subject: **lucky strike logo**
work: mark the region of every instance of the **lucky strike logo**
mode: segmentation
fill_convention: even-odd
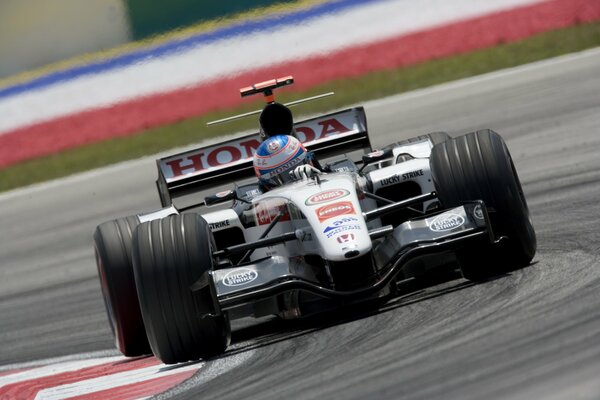
[[[317,209],[316,213],[320,222],[323,222],[331,218],[337,217],[343,215],[353,215],[356,213],[352,203],[348,201],[342,201],[324,206]]]
[[[202,171],[213,168],[217,168],[251,159],[254,153],[261,143],[257,136],[256,138],[247,138],[243,141],[233,141],[210,147],[208,147],[193,151],[175,158],[163,160],[161,168],[168,179],[178,178],[177,177]],[[315,122],[312,122],[312,127],[299,125],[294,127],[300,142],[304,143],[346,133],[352,130],[345,126],[340,120],[348,115],[340,115],[340,119],[330,118]]]
[[[461,215],[454,213],[449,212],[439,215],[433,219],[429,223],[429,227],[432,231],[437,232],[442,232],[449,231],[462,226],[465,222],[465,219]]]
[[[246,268],[239,268],[232,271],[228,272],[222,280],[222,283],[226,286],[232,287],[237,286],[241,286],[250,283],[258,278],[258,273],[252,269]]]
[[[338,189],[334,190],[330,190],[321,192],[314,195],[308,198],[305,202],[306,205],[315,205],[323,203],[328,202],[342,198],[350,194],[350,192],[344,189]]]

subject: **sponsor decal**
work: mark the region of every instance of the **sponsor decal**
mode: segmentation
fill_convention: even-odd
[[[261,166],[265,167],[268,166],[268,157],[263,157],[261,158],[256,158],[253,160],[253,164],[256,166]]]
[[[250,189],[252,190],[247,190],[241,197],[246,200],[248,201],[251,200],[261,194],[260,190],[258,189]]]
[[[288,144],[284,149],[284,154],[292,155],[296,153],[301,146],[303,147],[299,141],[289,139]]]
[[[482,208],[480,204],[477,204],[474,208],[473,212],[476,219],[484,220],[484,216]]]
[[[358,223],[358,218],[354,217],[344,217],[327,225],[323,231],[327,238],[331,238],[335,236],[340,233],[352,230],[360,230],[361,227]]]
[[[345,243],[352,242],[355,240],[355,235],[352,233],[348,233],[337,236],[336,241],[341,244]]]
[[[333,229],[326,232],[328,233],[325,234],[327,238],[331,238],[335,236],[340,233],[350,231],[356,230],[360,230],[361,229],[360,225],[343,225],[338,227],[332,228]]]
[[[401,180],[400,175],[397,175],[397,174],[390,177],[382,179],[380,182],[381,186],[386,186],[396,184],[400,182],[401,182]]]
[[[304,160],[298,157],[291,160],[273,169],[267,170],[264,174],[261,170],[261,177],[267,179],[275,177],[284,172],[290,171]]]
[[[404,180],[406,180],[413,179],[419,176],[423,176],[424,174],[422,169],[414,171],[402,174],[403,181]]]
[[[222,191],[215,194],[216,197],[218,198],[222,198],[226,197],[232,193],[232,191],[230,190],[225,190],[227,191]]]
[[[254,152],[260,145],[260,141],[256,139],[252,139],[247,141],[237,143],[230,145],[217,146],[200,150],[196,153],[191,153],[185,156],[167,161],[164,163],[168,168],[165,175],[175,177],[198,172],[211,168],[220,167],[238,162],[251,157]]]
[[[347,166],[340,166],[342,167],[337,167],[332,170],[335,172],[354,172]]]
[[[390,177],[381,180],[380,183],[382,186],[386,186],[395,184],[418,177],[425,175],[422,169],[419,170],[411,171],[400,175],[396,174]]]
[[[462,226],[465,222],[464,218],[460,215],[453,213],[445,213],[436,217],[429,223],[429,227],[432,231],[436,232],[440,232],[449,231]]]
[[[276,213],[270,213],[268,208],[264,207],[259,207],[261,208],[257,208],[256,216],[258,224],[261,225],[269,224],[270,223],[272,218],[270,217],[277,215]]]
[[[316,213],[320,222],[324,222],[325,220],[343,215],[352,215],[356,214],[355,210],[352,203],[348,201],[343,201],[320,207],[316,211]]]
[[[302,143],[306,143],[321,139],[346,133],[351,131],[351,129],[345,126],[341,119],[335,118],[329,118],[317,122],[316,125],[310,126],[311,125],[301,126],[295,126],[295,132]],[[347,122],[351,122],[350,120],[346,120]]]
[[[287,206],[284,200],[278,199],[266,199],[256,204],[255,209],[257,224],[260,225],[266,225],[271,223],[279,213],[286,210]],[[281,222],[290,220],[290,213],[285,211],[283,215],[279,221]]]
[[[278,141],[274,140],[274,141],[269,142],[267,146],[267,150],[271,153],[273,153],[280,149],[280,145]]]
[[[308,198],[305,202],[306,205],[315,205],[328,202],[342,198],[350,194],[349,190],[341,189],[337,189],[335,190],[330,190],[321,192],[314,195]]]
[[[211,223],[209,223],[209,226],[211,230],[215,230],[224,228],[230,226],[230,220],[226,220],[217,222]]]
[[[248,137],[223,143],[218,145],[206,147],[161,160],[161,169],[168,180],[191,174],[241,163],[252,159],[253,154],[260,145],[259,134],[254,137]],[[301,143],[307,143],[341,135],[357,132],[358,128],[354,126],[355,115],[353,111],[332,117],[308,121],[295,125],[295,131]],[[298,149],[294,146],[290,151]]]
[[[323,233],[326,233],[336,228],[345,224],[353,223],[357,223],[358,222],[358,218],[354,217],[344,217],[340,219],[335,221],[330,224],[324,229]]]
[[[239,268],[229,272],[223,277],[222,282],[224,285],[230,287],[241,286],[252,282],[258,278],[258,273],[252,269],[246,268]]]

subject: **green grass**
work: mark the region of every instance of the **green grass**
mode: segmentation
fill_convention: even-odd
[[[544,33],[524,40],[470,53],[432,61],[404,68],[371,73],[357,78],[331,81],[305,92],[280,93],[278,100],[284,102],[329,91],[336,91],[336,96],[296,106],[293,111],[296,116],[319,112],[369,100],[514,66],[585,49],[600,46],[600,22],[596,22]],[[231,110],[216,112],[157,128],[149,129],[137,135],[114,139],[17,164],[0,170],[0,192],[18,187],[79,172],[146,155],[150,155],[167,149],[192,144],[205,138],[227,134],[257,127],[257,118],[251,117],[207,128],[206,122],[230,115],[261,108],[262,102],[258,101]]]

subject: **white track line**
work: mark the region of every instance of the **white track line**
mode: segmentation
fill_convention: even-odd
[[[194,363],[194,364],[180,367],[168,366],[163,364],[102,376],[73,383],[52,387],[39,391],[35,398],[37,400],[53,400],[64,399],[110,389],[117,389],[118,387],[164,377],[188,371],[200,369],[203,365],[202,363]]]
[[[46,377],[63,373],[75,371],[86,368],[113,362],[125,360],[126,358],[122,356],[116,356],[118,357],[95,358],[83,360],[68,361],[56,364],[53,364],[31,369],[0,377],[0,387],[10,384]]]

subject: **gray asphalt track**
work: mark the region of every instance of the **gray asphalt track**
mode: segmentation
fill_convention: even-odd
[[[600,398],[600,50],[373,102],[366,105],[373,142],[380,145],[430,131],[445,130],[454,135],[489,126],[502,134],[511,149],[533,216],[538,238],[538,253],[532,266],[475,286],[458,277],[391,302],[376,313],[362,313],[359,318],[335,315],[306,324],[282,326],[271,322],[237,331],[232,349],[169,395],[225,399],[337,398],[352,399],[466,399],[543,398],[547,399]],[[154,161],[147,159],[0,196],[0,366],[44,358],[113,348],[97,281],[91,242],[91,231],[102,221],[159,206],[154,189]],[[241,366],[228,370],[227,362],[241,353],[248,356]]]

